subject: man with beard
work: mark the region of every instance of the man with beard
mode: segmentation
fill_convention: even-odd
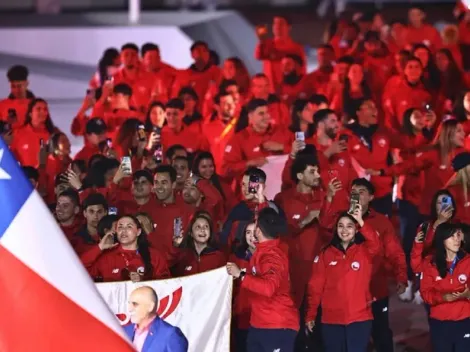
[[[214,157],[217,169],[221,169],[225,149],[229,141],[235,133],[235,127],[239,118],[235,113],[236,111],[236,105],[233,96],[227,91],[222,91],[214,98],[214,106],[216,113],[212,119],[208,123],[203,126],[203,131],[208,141],[212,141],[209,149]]]
[[[338,118],[334,111],[329,109],[323,109],[317,111],[314,115],[314,122],[316,126],[316,134],[312,142],[315,146],[318,153],[323,153],[323,157],[319,158],[320,164],[321,178],[326,186],[332,179],[337,179],[342,185],[342,190],[338,192],[335,198],[335,207],[342,209],[347,208],[349,204],[349,198],[348,191],[353,180],[357,178],[357,174],[352,165],[351,159],[347,147],[347,141],[346,137],[342,135],[338,137],[338,133],[340,130],[340,123]]]
[[[177,174],[174,168],[168,165],[162,165],[156,168],[154,179],[154,186],[153,190],[157,199],[156,206],[152,208],[149,214],[156,225],[155,231],[148,237],[153,247],[168,251],[172,249],[174,236],[179,236],[181,232],[176,233],[179,226],[182,231],[189,224],[189,220],[194,210],[190,205],[186,204],[181,197],[176,197],[175,192]]]
[[[296,306],[301,309],[301,323],[303,324],[303,313],[302,305],[308,281],[311,275],[311,264],[316,255],[318,255],[322,247],[328,243],[331,235],[326,229],[334,223],[336,213],[333,201],[337,192],[341,190],[341,184],[335,177],[328,183],[326,192],[319,187],[321,182],[319,163],[315,155],[301,155],[296,158],[291,168],[291,177],[297,186],[281,192],[275,198],[275,203],[284,210],[288,225],[288,235],[285,240],[289,249],[289,265],[293,296]],[[308,342],[303,340],[304,334],[299,334],[296,344],[303,349]]]
[[[56,218],[62,230],[68,239],[70,240],[75,233],[79,230],[79,228],[82,224],[82,219],[79,215],[80,209],[80,205],[79,196],[76,191],[71,189],[67,189],[58,195],[55,211]]]
[[[283,77],[283,79],[280,85],[280,95],[282,102],[286,104],[289,109],[296,99],[304,99],[313,92],[308,90],[306,78],[302,71],[303,63],[302,59],[299,55],[288,54],[281,61],[281,66]]]

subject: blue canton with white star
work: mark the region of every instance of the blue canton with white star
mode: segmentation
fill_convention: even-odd
[[[0,240],[12,222],[21,208],[29,197],[33,191],[30,181],[27,179],[17,161],[12,154],[2,138],[0,136]],[[41,224],[37,224],[37,226],[41,226]]]

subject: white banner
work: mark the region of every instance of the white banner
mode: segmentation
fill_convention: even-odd
[[[129,323],[128,306],[128,297],[135,288],[142,286],[150,286],[155,289],[159,298],[158,315],[167,322],[180,328],[189,341],[189,352],[230,352],[230,331],[232,290],[233,280],[227,273],[225,267],[207,272],[186,277],[155,281],[150,281],[139,283],[126,282],[108,283],[100,283],[96,285],[102,296],[112,311],[116,314],[122,325]]]
[[[282,181],[282,173],[285,165],[288,159],[288,155],[282,155],[278,156],[271,156],[267,157],[267,163],[260,168],[266,173],[267,177],[266,187],[265,194],[268,200],[273,200],[276,195],[281,191]]]

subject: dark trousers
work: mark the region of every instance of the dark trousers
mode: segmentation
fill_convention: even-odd
[[[411,253],[415,237],[416,237],[418,227],[422,223],[423,219],[419,212],[417,207],[411,203],[404,200],[400,200],[398,201],[400,220],[400,226],[401,234],[403,238],[403,248],[405,253],[408,272],[408,279],[413,281],[414,275],[411,269],[410,263]]]
[[[374,347],[377,352],[393,352],[394,350],[393,334],[390,328],[389,323],[389,297],[376,301],[372,303],[372,310],[374,318],[372,325],[372,336]]]
[[[247,342],[248,330],[235,328],[234,330],[235,346],[236,347],[232,347],[234,351],[239,352],[246,352],[247,350]]]
[[[392,209],[393,205],[392,194],[389,194],[383,197],[374,199],[371,203],[371,207],[376,211],[391,218],[392,214]]]
[[[272,352],[278,350],[281,352],[293,352],[295,340],[297,335],[297,331],[289,329],[261,329],[250,327],[247,339],[247,352]]]
[[[433,349],[433,352],[466,352],[470,351],[470,319],[467,319],[459,321],[441,321],[433,319],[430,319],[430,329],[431,341]]]
[[[363,322],[357,322],[346,325],[326,324],[322,324],[322,329],[323,341],[325,349],[325,352],[363,352],[367,351],[367,347],[369,342],[372,325],[372,321],[365,321]]]

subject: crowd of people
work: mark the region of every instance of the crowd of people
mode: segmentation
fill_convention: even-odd
[[[379,352],[394,351],[393,334],[389,325],[389,297],[397,293],[405,301],[423,302],[428,314],[432,346],[435,352],[470,352],[470,255],[470,98],[470,12],[460,4],[455,9],[457,24],[446,25],[441,33],[425,21],[425,11],[416,7],[409,9],[407,22],[387,23],[382,13],[360,13],[343,17],[330,26],[325,43],[318,47],[318,69],[308,73],[304,47],[291,38],[288,19],[275,16],[271,31],[265,26],[255,27],[259,41],[254,56],[263,63],[263,72],[250,76],[243,62],[235,56],[220,62],[217,54],[202,40],[190,46],[194,64],[181,71],[162,61],[158,44],[148,43],[139,48],[134,42],[104,51],[83,102],[71,126],[71,134],[83,137],[83,148],[73,157],[68,136],[56,127],[45,100],[28,90],[28,68],[17,64],[7,72],[12,94],[0,102],[0,134],[53,213],[68,240],[93,279],[98,282],[152,280],[196,274],[224,266],[234,278],[232,351],[367,351],[371,344]],[[283,170],[273,177],[282,178],[282,187],[274,199],[266,199],[265,188],[271,181],[263,170],[270,156],[289,155]]]

